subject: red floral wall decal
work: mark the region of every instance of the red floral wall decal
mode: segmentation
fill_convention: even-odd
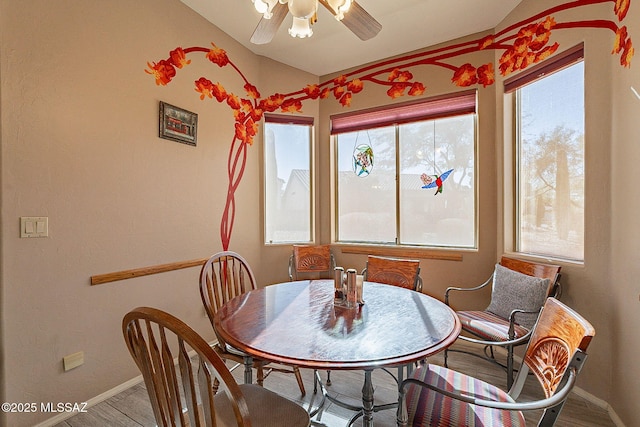
[[[470,63],[455,64],[454,59],[477,51],[490,49],[503,52],[498,61],[497,69],[503,77],[524,69],[553,55],[559,48],[558,42],[550,43],[553,31],[580,28],[607,29],[615,33],[612,54],[620,54],[620,64],[624,67],[630,67],[634,49],[626,26],[620,26],[611,20],[557,21],[555,17],[560,12],[601,3],[613,3],[613,11],[619,22],[623,21],[630,7],[630,0],[578,0],[557,5],[496,33],[483,38],[384,61],[355,70],[319,84],[311,84],[297,91],[284,94],[276,93],[263,98],[257,88],[248,81],[244,75],[230,59],[225,51],[212,43],[212,47],[201,47],[177,48],[169,53],[169,58],[148,64],[147,73],[155,77],[156,84],[164,86],[170,83],[180,69],[192,63],[186,56],[203,52],[206,59],[220,67],[231,66],[244,82],[245,95],[240,96],[227,92],[222,84],[202,77],[195,81],[195,91],[199,93],[201,100],[214,99],[221,104],[225,102],[233,110],[235,131],[229,152],[227,165],[228,175],[227,197],[220,227],[220,233],[223,249],[228,250],[233,229],[236,209],[235,194],[245,170],[248,147],[252,145],[258,130],[258,125],[264,113],[277,111],[295,113],[301,112],[304,100],[326,99],[332,96],[344,107],[349,107],[354,96],[363,91],[366,83],[387,87],[387,95],[393,99],[406,95],[419,96],[426,92],[427,87],[423,82],[415,81],[411,69],[420,66],[435,66],[449,69],[452,73],[451,81],[455,86],[464,87],[479,85],[485,87],[494,83],[496,68],[493,63],[474,65]]]

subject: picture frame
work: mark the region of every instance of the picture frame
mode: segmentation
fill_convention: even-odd
[[[198,116],[197,114],[164,102],[160,100],[159,105],[159,137],[165,139],[171,140],[193,146],[197,145],[197,128]]]

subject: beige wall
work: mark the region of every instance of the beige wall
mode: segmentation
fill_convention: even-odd
[[[601,306],[595,298],[590,302],[596,310],[608,313],[610,328],[607,335],[601,334],[599,338],[603,341],[603,350],[611,353],[611,366],[601,368],[610,372],[611,392],[606,398],[627,426],[640,426],[637,404],[640,393],[640,369],[635,361],[640,353],[640,336],[635,327],[640,324],[640,253],[638,246],[640,239],[640,222],[637,215],[640,210],[640,198],[637,184],[640,180],[640,169],[637,164],[640,159],[640,139],[639,135],[640,101],[631,90],[633,86],[640,93],[640,75],[639,71],[640,57],[637,49],[631,71],[613,64],[611,83],[612,99],[612,134],[610,139],[612,168],[610,204],[611,203],[610,272],[597,286],[601,289],[600,293],[610,294],[609,306]],[[635,41],[640,40],[640,10],[638,3],[633,3],[626,24]]]
[[[290,91],[332,76],[319,78],[254,55],[176,0],[89,2],[79,0],[33,1],[0,0],[0,9],[1,264],[0,287],[2,355],[0,369],[2,402],[81,402],[101,394],[138,374],[121,338],[120,323],[125,312],[138,305],[158,306],[180,317],[210,340],[213,336],[203,312],[197,290],[197,268],[90,287],[90,275],[207,256],[220,249],[219,225],[226,192],[226,161],[233,134],[231,109],[212,100],[200,101],[192,85],[201,75],[224,84],[228,91],[243,95],[243,83],[229,67],[221,69],[198,57],[166,87],[158,87],[144,71],[147,61],[158,61],[176,46],[207,46],[213,41],[225,49],[243,72],[265,94]],[[564,300],[592,321],[598,332],[579,385],[593,395],[609,402],[627,426],[638,425],[633,411],[640,392],[640,374],[633,363],[640,349],[640,339],[632,326],[638,324],[639,263],[637,247],[640,231],[635,217],[640,199],[634,197],[639,149],[635,124],[640,116],[640,102],[630,91],[631,84],[640,90],[637,72],[621,68],[611,50],[614,35],[604,30],[554,32],[564,49],[584,40],[587,65],[587,229],[585,266],[563,265]],[[509,189],[504,187],[502,93],[500,80],[493,87],[479,88],[479,252],[465,252],[462,262],[422,260],[425,287],[440,295],[448,284],[472,285],[487,277],[498,255],[509,248],[502,202]],[[289,246],[263,247],[261,224],[261,145],[259,136],[248,152],[247,168],[236,196],[236,221],[230,248],[244,254],[255,269],[261,285],[285,279]],[[321,242],[330,242],[331,200],[330,188],[331,155],[327,120],[330,114],[344,111],[334,99],[304,104],[303,114],[316,117],[317,221],[316,232]],[[199,113],[198,144],[196,148],[157,138],[157,104],[159,99]],[[416,79],[427,83],[427,96],[454,91],[449,74],[427,66],[416,71]],[[19,239],[19,216],[49,216],[50,237],[45,239]],[[504,28],[557,2],[525,0],[499,27]],[[354,98],[351,111],[390,102],[382,90],[370,86]],[[567,14],[566,19],[612,18],[612,2]],[[47,418],[49,414],[0,415],[0,425],[27,426]],[[84,350],[86,364],[64,374],[62,356]],[[338,264],[363,268],[364,256],[342,254],[337,247]],[[625,22],[632,35],[640,34],[640,13],[632,7]],[[475,63],[495,60],[493,52],[470,55]]]

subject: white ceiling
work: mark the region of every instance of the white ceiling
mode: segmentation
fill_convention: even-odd
[[[359,4],[370,14],[383,25],[378,36],[363,42],[319,4],[318,22],[313,27],[313,37],[303,39],[294,38],[289,35],[287,30],[291,25],[291,14],[287,16],[271,43],[264,45],[251,44],[250,38],[261,16],[254,8],[251,0],[180,0],[256,54],[265,56],[299,69],[321,76],[356,66],[494,28],[510,12],[519,4],[521,0],[371,0],[358,0]]]

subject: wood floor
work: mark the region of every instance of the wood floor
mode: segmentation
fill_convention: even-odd
[[[141,383],[88,409],[88,412],[75,415],[56,425],[56,427],[86,427],[121,426],[125,427],[156,426],[155,421],[144,384]],[[562,427],[615,427],[606,411],[572,393],[555,426]],[[308,394],[302,398],[293,375],[274,372],[265,381],[266,387],[301,404],[306,408],[319,402],[320,393],[313,395],[313,371],[301,370]],[[494,365],[477,358],[453,352],[449,358],[449,367],[470,374],[503,388],[507,387],[505,373]],[[331,374],[332,384],[328,389],[330,394],[355,405],[361,404],[361,392],[364,376],[360,371],[333,371]],[[312,426],[323,427],[343,427],[354,413],[327,401],[322,409],[312,420]],[[391,377],[382,370],[376,370],[373,374],[376,404],[397,401],[397,386]],[[374,422],[377,427],[395,427],[395,410],[391,409],[374,413]],[[541,397],[534,378],[529,377],[522,397],[525,401]],[[541,411],[532,411],[525,414],[528,426],[535,426]],[[430,359],[430,363],[442,364],[442,356],[438,355]],[[234,370],[234,375],[238,381],[242,381],[242,368]],[[361,426],[363,422],[359,419],[352,425]],[[322,379],[326,378],[326,373],[321,372]],[[589,369],[588,361],[584,369]]]

